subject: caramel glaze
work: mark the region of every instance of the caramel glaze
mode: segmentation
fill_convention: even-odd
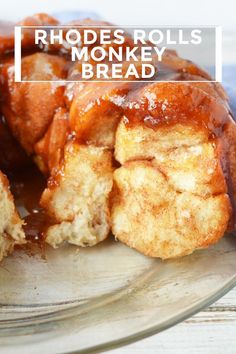
[[[26,236],[27,240],[33,242],[43,242],[44,231],[51,225],[56,223],[45,214],[42,208],[40,207],[39,202],[42,193],[45,188],[47,183],[46,179],[33,164],[31,164],[9,176],[10,183],[11,187],[11,191],[14,197],[15,203],[20,215],[25,222],[24,229]]]
[[[29,165],[30,160],[26,154],[17,141],[13,138],[9,129],[6,124],[4,117],[0,115],[0,153],[1,151],[0,158],[0,168],[3,172],[8,173],[12,173],[22,167]]]
[[[141,89],[134,90],[129,93],[126,100],[124,109],[125,123],[128,126],[142,124],[150,128],[155,129],[163,125],[172,125],[177,123],[192,124],[217,136],[221,136],[224,125],[228,122],[229,116],[228,109],[218,100],[192,84],[180,82],[178,83],[165,82],[161,83],[148,84]]]
[[[224,133],[224,129],[229,120],[229,110],[226,95],[220,85],[207,83],[210,78],[208,74],[189,61],[179,58],[175,52],[168,50],[165,54],[162,63],[157,63],[157,81],[180,80],[203,80],[203,84],[161,82],[151,83],[133,82],[129,83],[121,82],[112,83],[106,82],[99,84],[91,82],[68,84],[65,90],[64,100],[58,109],[64,108],[58,114],[63,133],[59,133],[56,125],[47,125],[48,130],[36,143],[35,153],[43,159],[46,175],[50,172],[51,176],[48,180],[32,165],[10,176],[11,186],[19,210],[26,223],[24,227],[28,241],[43,241],[43,234],[46,229],[55,222],[46,215],[39,204],[40,197],[47,184],[48,188],[55,188],[59,178],[63,173],[63,158],[62,149],[68,139],[73,139],[83,143],[87,143],[87,135],[89,128],[83,121],[84,115],[91,109],[100,110],[101,114],[116,111],[120,120],[123,115],[128,128],[137,124],[146,126],[152,129],[156,129],[163,125],[169,126],[180,122],[193,125],[208,132],[210,139],[215,139]],[[2,64],[13,62],[13,36],[10,30],[11,25],[0,25],[0,60]],[[37,25],[59,24],[56,20],[45,14],[39,14],[24,20],[20,24]],[[23,38],[23,57],[41,51],[32,44],[32,34],[29,30]],[[225,140],[223,143],[222,164],[231,197],[234,193],[228,165],[225,158],[227,149]],[[71,80],[80,78],[79,64],[70,64],[64,69],[68,72],[68,76]],[[61,47],[52,46],[42,49],[43,51],[54,55],[68,57],[69,53]],[[88,20],[84,22],[74,22],[70,25],[76,24],[87,25],[95,24]],[[49,159],[55,152],[56,166]],[[125,45],[132,46],[132,41],[128,36]],[[54,141],[53,154],[51,148],[51,141]],[[65,118],[68,114],[70,110],[69,122]],[[55,134],[60,137],[55,142]],[[4,86],[2,92],[4,98]],[[114,159],[114,165],[118,164]],[[1,147],[2,152],[5,147]],[[56,149],[60,149],[59,154]]]

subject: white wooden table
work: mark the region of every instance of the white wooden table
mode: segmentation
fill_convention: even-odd
[[[122,348],[107,352],[110,354],[180,354],[236,354],[236,287],[215,303],[199,313],[183,322],[167,330],[156,335]]]

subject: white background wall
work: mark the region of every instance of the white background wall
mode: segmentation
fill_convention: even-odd
[[[57,12],[61,10],[91,10],[97,12],[103,17],[111,21],[121,24],[176,25],[221,25],[228,29],[236,29],[236,0],[168,0],[0,0],[0,18],[3,20],[20,18],[26,15],[37,12]]]

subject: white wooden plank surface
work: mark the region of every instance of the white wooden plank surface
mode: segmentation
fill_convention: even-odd
[[[110,354],[192,354],[236,354],[236,287],[214,304],[194,316],[179,324],[161,333],[125,347],[107,352]]]

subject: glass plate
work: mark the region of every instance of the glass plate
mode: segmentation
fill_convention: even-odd
[[[146,257],[115,241],[111,238],[96,247],[78,250],[75,246],[67,246],[55,250],[49,247],[42,250],[36,244],[27,249],[15,251],[13,255],[0,262],[0,337],[1,353],[8,354],[48,354],[98,352],[127,344],[159,332],[182,321],[215,301],[236,285],[236,236],[231,234],[226,236],[216,245],[183,258],[164,262]],[[231,65],[224,68],[224,83],[231,98],[232,108],[236,114],[235,93],[235,77],[236,67]]]
[[[1,284],[0,301],[0,333],[1,353],[58,353],[99,351],[130,343],[163,330],[183,320],[219,298],[236,284],[236,237],[228,234],[216,245],[206,250],[196,252],[191,256],[164,262],[146,257],[111,239],[95,247],[79,250],[73,246],[68,246],[55,250],[48,247],[42,252],[36,245],[28,250],[18,250],[11,256],[3,261],[0,266],[0,280]]]

